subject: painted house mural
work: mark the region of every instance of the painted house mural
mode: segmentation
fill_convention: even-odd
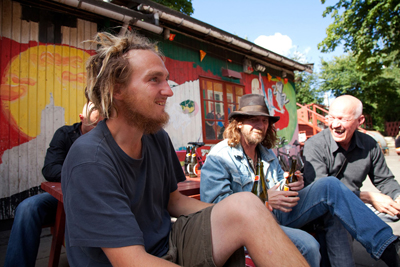
[[[84,92],[86,80],[85,62],[94,52],[88,44],[82,41],[90,39],[99,31],[111,28],[118,32],[124,21],[116,22],[116,18],[108,18],[109,9],[126,15],[127,10],[108,3],[100,3],[99,9],[103,8],[103,13],[94,14],[85,10],[60,5],[57,1],[33,1],[29,4],[8,0],[0,0],[0,195],[0,220],[12,218],[16,206],[25,198],[40,192],[40,183],[45,181],[41,173],[46,151],[56,129],[65,124],[72,124],[79,121],[79,114],[85,102]],[[222,135],[229,113],[237,109],[240,97],[249,93],[256,93],[264,95],[271,114],[282,117],[277,124],[278,134],[292,141],[297,138],[297,117],[293,70],[302,70],[283,66],[261,60],[257,63],[264,63],[264,69],[254,71],[255,59],[254,55],[241,49],[240,51],[221,45],[207,37],[200,38],[196,31],[187,32],[182,28],[170,26],[174,17],[182,17],[194,24],[230,35],[226,33],[189,17],[155,4],[153,11],[159,9],[172,16],[169,22],[164,22],[163,28],[151,19],[129,27],[158,42],[158,48],[164,53],[166,66],[170,73],[170,85],[175,95],[168,100],[166,109],[170,115],[170,121],[166,128],[176,150],[183,150],[189,141],[203,141],[210,146],[222,140]],[[132,15],[141,16],[136,10]],[[163,33],[157,32],[160,27]]]

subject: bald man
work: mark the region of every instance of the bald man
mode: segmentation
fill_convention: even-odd
[[[385,221],[395,221],[399,219],[400,211],[400,187],[394,176],[386,164],[384,156],[377,142],[369,135],[356,131],[359,126],[366,120],[362,114],[363,107],[361,101],[354,97],[349,95],[344,95],[335,99],[332,103],[329,111],[328,120],[329,130],[328,128],[306,141],[304,149],[304,155],[306,160],[304,173],[306,184],[308,184],[315,180],[328,176],[334,176],[339,179],[365,203],[369,204],[380,213],[377,214]],[[367,176],[381,193],[360,191],[360,189]]]
[[[50,224],[54,222],[56,214],[57,200],[48,193],[43,193],[28,198],[21,202],[16,209],[15,216],[8,244],[6,257],[4,266],[35,266],[37,254],[40,242],[40,238],[42,226]],[[83,111],[79,116],[81,122],[68,126],[66,125],[59,128],[55,133],[46,154],[44,165],[42,172],[45,179],[52,182],[61,182],[61,169],[68,152],[70,148],[77,138],[93,129],[97,124],[99,120],[99,112],[93,109],[93,104],[89,103],[84,105]]]
[[[361,100],[349,95],[343,95],[335,99],[332,103],[329,110],[328,121],[329,127],[311,138],[305,142],[304,151],[305,162],[304,173],[305,184],[307,185],[318,179],[330,176],[336,177],[340,180],[377,214],[381,219],[387,222],[399,220],[400,212],[400,187],[394,176],[386,164],[384,156],[378,143],[370,136],[356,130],[366,120],[362,114],[363,106]],[[338,255],[342,258],[345,253],[349,259],[351,256],[350,241],[346,244],[336,244],[331,242],[327,242],[328,250],[328,254],[332,264],[334,260],[332,255]],[[360,191],[360,189],[368,174],[371,181],[380,192],[374,192]],[[337,238],[337,227],[342,227],[339,225],[331,225],[327,227],[327,240],[329,239],[329,229],[335,229],[330,232],[335,233]],[[329,250],[334,251],[330,253]]]

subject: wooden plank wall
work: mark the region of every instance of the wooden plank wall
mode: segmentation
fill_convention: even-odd
[[[21,20],[23,7],[20,3],[9,0],[0,0],[0,82],[1,110],[0,127],[0,220],[12,217],[17,204],[25,198],[38,192],[40,184],[44,179],[41,173],[46,151],[56,129],[65,124],[69,125],[79,121],[79,115],[85,102],[84,91],[86,79],[85,66],[86,59],[90,56],[89,45],[82,42],[93,37],[97,31],[97,24],[76,18],[76,27],[61,26],[61,33],[51,32],[56,31],[56,27],[49,27],[45,36],[54,40],[55,34],[62,34],[61,43],[55,44],[40,38],[41,32],[40,22]]]

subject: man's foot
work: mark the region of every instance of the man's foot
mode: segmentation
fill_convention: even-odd
[[[400,267],[400,241],[399,236],[397,239],[390,244],[388,246],[382,254],[380,259],[384,261],[389,267]]]

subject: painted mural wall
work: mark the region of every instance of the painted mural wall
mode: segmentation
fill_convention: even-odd
[[[85,62],[91,53],[90,48],[81,42],[92,37],[97,31],[97,24],[74,18],[75,27],[60,26],[59,33],[63,36],[58,43],[53,40],[58,34],[52,34],[51,24],[41,23],[48,31],[41,29],[38,21],[22,19],[29,14],[29,10],[24,10],[20,3],[7,0],[0,0],[0,156],[0,219],[6,219],[13,216],[14,209],[19,202],[27,197],[38,193],[40,184],[44,179],[41,172],[46,151],[56,129],[66,124],[72,124],[79,121],[79,115],[85,102],[84,91],[86,78],[85,67]]]
[[[8,0],[0,0],[0,187],[0,220],[12,218],[16,207],[23,199],[39,192],[40,183],[45,181],[41,173],[46,151],[56,129],[66,124],[70,125],[79,121],[79,115],[85,102],[84,93],[86,79],[85,62],[93,52],[84,41],[92,38],[97,31],[98,24],[70,16],[60,19],[61,13],[47,13],[43,16],[38,16],[36,9],[28,9],[19,3]],[[205,77],[243,85],[246,93],[258,93],[266,96],[271,113],[280,116],[279,135],[291,141],[296,135],[297,118],[294,83],[268,73],[244,74],[242,64],[228,62],[223,58],[212,53],[212,44],[200,44],[205,56],[201,57],[200,49],[194,48],[200,42],[183,39],[179,42],[179,35],[176,42],[165,40],[160,36],[150,35],[159,41],[159,47],[166,56],[165,64],[170,73],[170,85],[175,95],[167,102],[167,109],[171,119],[165,130],[169,133],[176,150],[181,150],[191,141],[203,141],[200,95],[199,77]],[[221,76],[222,66],[242,73],[242,79],[232,79]]]
[[[261,74],[256,72],[249,74],[244,73],[242,65],[229,63],[228,68],[242,73],[242,79],[237,79],[227,78],[222,76],[222,68],[227,66],[226,60],[207,55],[201,60],[201,53],[197,50],[177,46],[173,46],[172,42],[166,41],[159,45],[163,52],[167,57],[166,66],[170,73],[170,84],[175,96],[167,101],[167,110],[171,117],[170,123],[165,128],[171,137],[174,146],[176,150],[184,150],[188,142],[199,141],[203,141],[201,122],[201,112],[199,76],[240,84],[245,86],[245,94],[254,93],[264,95],[271,114],[281,118],[276,124],[279,136],[283,137],[291,143],[295,141],[298,135],[296,98],[294,86],[294,83],[286,78],[283,78],[266,73]]]

